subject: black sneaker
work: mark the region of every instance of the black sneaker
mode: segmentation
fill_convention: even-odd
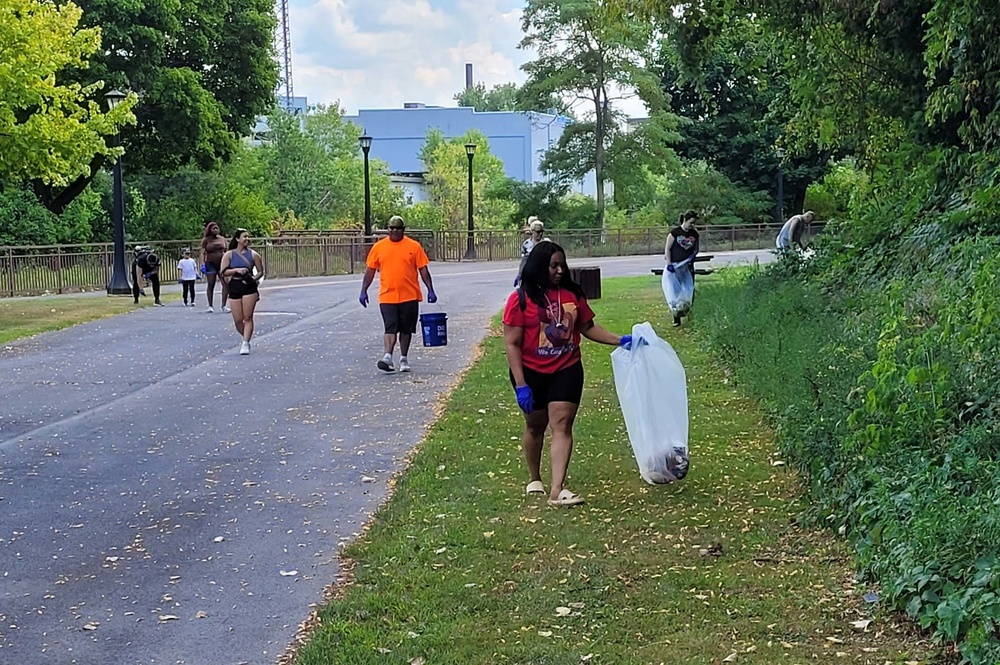
[[[673,327],[680,327],[681,325],[681,317],[679,316],[674,316],[673,323]]]

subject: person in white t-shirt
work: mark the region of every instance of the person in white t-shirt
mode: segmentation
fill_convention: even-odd
[[[191,253],[189,249],[183,249],[183,258],[178,262],[177,267],[179,275],[179,280],[182,286],[184,306],[195,307],[195,286],[196,280],[200,278],[196,261],[191,257]]]
[[[517,275],[514,282],[515,289],[520,282],[522,272],[528,257],[532,250],[539,242],[551,240],[544,236],[544,224],[535,215],[528,218],[525,231],[531,235],[522,243],[521,250],[521,259]]]

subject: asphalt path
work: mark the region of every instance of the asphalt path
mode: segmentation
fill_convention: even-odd
[[[199,286],[200,307],[149,308],[8,344],[0,353],[0,663],[35,664],[274,664],[337,574],[339,548],[356,537],[388,493],[389,483],[435,418],[435,408],[472,361],[477,346],[511,289],[516,263],[431,264],[440,306],[423,305],[423,311],[447,312],[449,345],[424,349],[417,334],[410,357],[414,372],[385,374],[374,367],[381,352],[381,323],[377,307],[361,308],[357,301],[360,276],[307,278],[264,282],[251,356],[238,356],[239,338],[227,313],[207,314]],[[571,266],[600,265],[604,276],[649,275],[661,256],[571,260]],[[713,266],[768,260],[771,252],[717,253]]]

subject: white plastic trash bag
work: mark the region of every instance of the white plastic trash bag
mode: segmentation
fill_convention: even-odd
[[[657,336],[649,322],[633,326],[631,351],[619,347],[611,355],[615,384],[630,441],[642,478],[649,484],[662,484],[682,479],[687,473],[689,464],[688,441],[688,413],[685,371],[675,351],[668,343]]]
[[[662,287],[667,303],[674,315],[681,316],[685,315],[690,311],[694,292],[694,281],[692,271],[686,266],[672,273],[664,267],[662,279]]]

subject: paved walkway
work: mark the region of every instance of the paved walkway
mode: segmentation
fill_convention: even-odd
[[[0,350],[0,641],[0,663],[147,663],[156,664],[273,663],[337,574],[339,547],[355,537],[387,494],[387,484],[433,420],[435,407],[460,377],[511,287],[515,264],[432,264],[441,310],[448,312],[449,345],[430,349],[414,344],[411,374],[384,374],[374,367],[382,348],[378,307],[361,308],[356,301],[361,276],[284,280],[264,284],[252,354],[242,358],[229,314],[205,314],[203,294],[200,308],[150,308],[13,343]],[[603,276],[644,275],[663,261],[656,256],[574,261],[576,265],[601,265]],[[768,253],[717,254],[716,264],[748,261]]]

